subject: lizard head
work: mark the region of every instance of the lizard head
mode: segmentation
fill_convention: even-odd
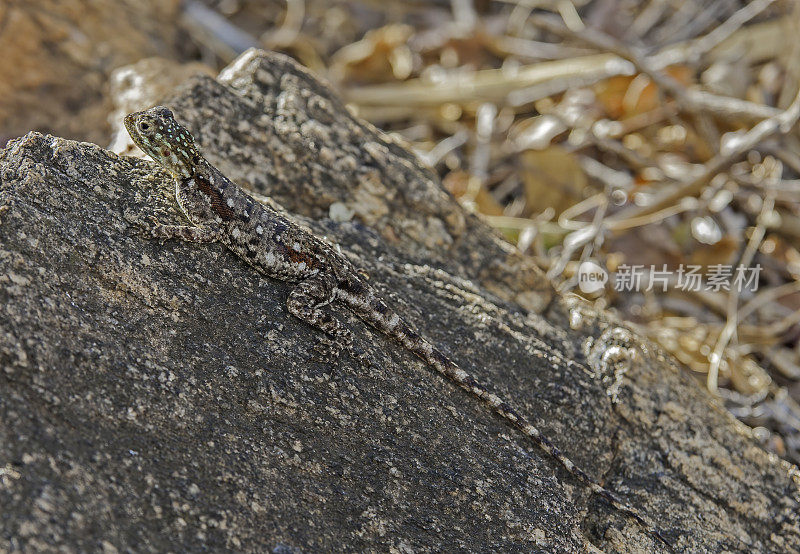
[[[156,106],[147,110],[128,114],[123,121],[132,139],[137,146],[159,164],[178,177],[190,177],[193,173],[193,168],[202,158],[191,134],[175,120],[171,110],[163,106]]]

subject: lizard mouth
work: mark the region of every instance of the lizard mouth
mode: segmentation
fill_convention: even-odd
[[[124,123],[125,127],[132,139],[136,140],[137,136],[134,121],[135,113],[125,115],[124,119]]]
[[[139,126],[143,124],[139,122],[142,112],[135,112],[125,116],[123,121],[126,129],[134,144],[147,154],[153,157],[149,144],[148,136],[141,132]]]

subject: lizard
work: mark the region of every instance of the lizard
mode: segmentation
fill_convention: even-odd
[[[331,304],[343,305],[364,322],[395,341],[459,387],[476,397],[525,435],[556,460],[573,476],[621,512],[629,516],[670,549],[671,545],[649,519],[591,477],[566,456],[553,442],[505,401],[490,391],[417,332],[381,299],[359,269],[331,245],[288,219],[271,207],[258,202],[204,158],[189,131],[178,123],[170,109],[161,105],[125,116],[124,124],[134,143],[174,178],[176,204],[190,225],[154,224],[145,230],[150,238],[165,240],[176,239],[198,243],[220,242],[245,262],[266,276],[295,284],[287,297],[286,306],[289,313],[323,332],[328,338],[320,341],[334,358],[347,348],[352,353],[353,333],[331,313]]]

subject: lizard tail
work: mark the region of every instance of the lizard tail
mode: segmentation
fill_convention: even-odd
[[[617,510],[629,516],[672,551],[672,546],[662,535],[656,526],[637,510],[612,492],[601,485],[581,469],[541,432],[498,396],[489,391],[473,377],[417,333],[383,302],[376,298],[372,298],[368,309],[364,309],[363,300],[359,299],[359,305],[352,306],[363,320],[400,343],[430,366],[463,389],[482,401],[495,412],[533,440],[536,444],[559,462],[568,472],[586,485],[594,492],[602,497]]]

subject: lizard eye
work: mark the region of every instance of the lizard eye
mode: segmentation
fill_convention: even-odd
[[[141,131],[147,131],[150,129],[150,125],[147,122],[143,121],[139,123],[139,127]]]

